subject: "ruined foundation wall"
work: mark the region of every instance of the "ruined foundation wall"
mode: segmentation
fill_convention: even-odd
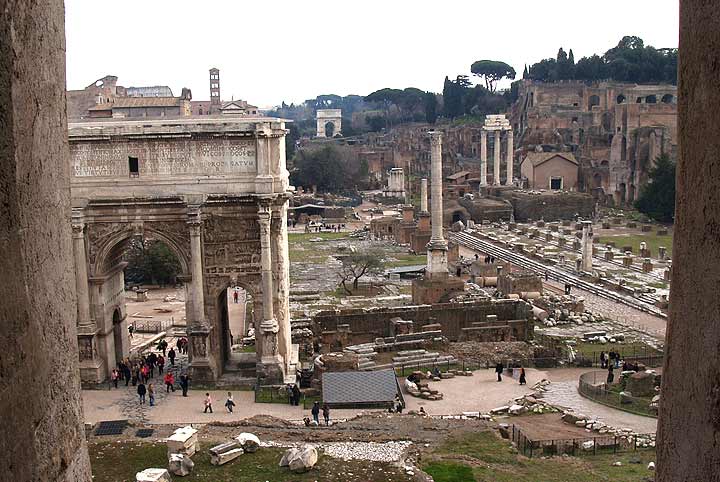
[[[561,193],[554,195],[547,194],[539,195],[533,195],[514,192],[503,192],[501,196],[508,199],[514,207],[514,216],[517,221],[538,220],[542,217],[545,220],[574,219],[578,215],[584,218],[592,218],[595,202],[591,195],[582,193]]]
[[[718,323],[720,278],[720,160],[717,155],[720,150],[720,138],[716,135],[720,128],[720,91],[716,88],[720,77],[720,13],[715,3],[697,0],[683,0],[680,5],[679,108],[679,159],[677,173],[676,222],[674,229],[673,276],[659,417],[657,480],[662,482],[687,481],[720,481],[720,465],[720,327]]]
[[[485,322],[487,315],[497,315],[498,325],[508,325],[508,321],[521,320],[521,323],[512,323],[514,337],[518,340],[526,340],[532,337],[532,323],[526,322],[530,315],[529,305],[523,301],[505,300],[502,301],[484,301],[472,303],[448,303],[429,305],[406,306],[368,310],[362,309],[320,312],[314,318],[317,333],[336,330],[338,325],[348,324],[353,336],[368,334],[371,338],[392,336],[391,330],[392,326],[391,319],[397,317],[414,322],[414,328],[416,332],[422,331],[422,327],[429,324],[439,323],[444,336],[453,342],[462,339],[462,328],[470,327],[473,322]]]
[[[84,439],[80,399],[73,252],[71,243],[69,167],[65,107],[65,49],[63,1],[59,0],[43,2],[8,0],[0,7],[0,164],[3,168],[0,177],[0,270],[4,275],[0,280],[0,409],[3,427],[0,431],[1,481],[83,482],[91,480],[88,454]]]

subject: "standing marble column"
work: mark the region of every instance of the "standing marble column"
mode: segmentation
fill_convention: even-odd
[[[591,272],[592,270],[593,237],[592,230],[592,221],[582,221],[582,239],[581,243],[582,263],[582,270],[586,272]]]
[[[260,328],[262,333],[262,364],[275,364],[278,359],[278,355],[277,334],[279,330],[278,323],[274,316],[273,293],[272,263],[271,240],[270,228],[271,220],[271,213],[269,205],[265,204],[261,204],[258,211],[258,217],[260,229],[261,261],[262,294],[263,314],[263,318],[260,324]]]
[[[513,179],[514,145],[514,136],[512,130],[507,130],[507,152],[506,156],[507,168],[507,174],[506,185],[511,186],[513,183]]]
[[[430,132],[431,154],[431,187],[432,191],[431,206],[431,221],[432,225],[431,238],[428,244],[427,257],[426,278],[431,279],[441,277],[447,277],[447,254],[448,246],[443,236],[443,213],[442,190],[442,134],[439,132]]]
[[[487,186],[487,131],[483,129],[481,131],[481,155],[480,186]]]
[[[498,186],[500,185],[500,167],[501,145],[501,131],[497,130],[494,133],[494,153],[493,185]]]
[[[81,331],[85,331],[91,326],[90,307],[89,289],[87,265],[85,246],[84,224],[80,222],[72,222],[72,235],[76,285],[77,295],[77,324]]]
[[[285,199],[273,207],[271,225],[271,247],[274,260],[273,269],[273,276],[276,281],[274,285],[274,313],[278,328],[278,352],[283,361],[285,373],[295,373],[291,369],[291,364],[296,362],[293,358],[289,305],[289,292],[290,288],[289,271],[289,254],[287,224],[287,210],[289,201]]]
[[[191,283],[192,291],[191,295],[193,312],[191,322],[196,326],[200,326],[205,325],[204,304],[204,292],[201,233],[202,229],[202,222],[199,210],[195,210],[190,213],[190,219],[187,221],[190,231],[191,269],[192,279]]]
[[[424,213],[428,212],[428,192],[427,179],[424,177],[421,181],[421,196],[420,203],[421,201],[420,212]]]

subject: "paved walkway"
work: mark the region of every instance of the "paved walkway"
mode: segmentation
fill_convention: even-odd
[[[502,382],[497,382],[494,370],[479,370],[471,377],[458,377],[429,384],[444,394],[444,400],[430,401],[405,395],[408,410],[418,410],[421,406],[431,415],[446,415],[472,411],[487,412],[496,407],[508,404],[512,399],[531,392],[530,386],[544,378],[552,381],[544,397],[548,402],[572,409],[616,427],[629,428],[643,433],[656,432],[656,419],[635,415],[598,404],[580,396],[577,390],[578,376],[588,369],[569,368],[544,371],[533,369],[526,369],[528,385],[520,386],[517,381],[505,375]],[[180,389],[166,394],[161,377],[155,376],[156,406],[140,405],[135,387],[122,384],[118,389],[104,390],[83,390],[85,421],[92,423],[104,420],[129,419],[149,424],[204,423],[212,421],[233,421],[257,415],[268,415],[289,420],[299,420],[309,415],[309,410],[280,403],[255,403],[253,391],[234,391],[233,395],[236,406],[233,414],[228,413],[223,406],[228,392],[216,390],[210,392],[213,399],[214,414],[203,414],[205,390],[190,390],[188,397],[182,397]],[[350,418],[360,413],[379,410],[336,409],[331,412],[331,418],[340,419]],[[176,372],[183,371],[187,358],[183,356],[177,360]]]
[[[555,405],[573,409],[576,413],[581,413],[614,427],[632,429],[639,433],[655,433],[657,429],[657,419],[636,415],[596,403],[580,395],[578,391],[578,380],[572,381],[557,381],[550,384],[547,388],[544,399]]]

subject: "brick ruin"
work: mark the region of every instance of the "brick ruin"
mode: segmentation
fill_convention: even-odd
[[[484,300],[461,303],[446,303],[384,308],[334,310],[320,312],[312,318],[314,333],[319,334],[322,344],[332,350],[341,349],[350,345],[373,342],[377,337],[392,337],[396,338],[426,332],[433,336],[439,333],[450,341],[527,341],[533,338],[532,308],[529,304],[521,300],[506,300]],[[398,318],[404,323],[397,323]]]

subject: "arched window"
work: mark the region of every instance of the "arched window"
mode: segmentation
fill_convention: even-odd
[[[621,104],[625,102],[626,98],[623,94],[619,94],[621,95],[618,95],[616,101],[617,99],[617,104]]]
[[[666,104],[670,104],[673,103],[674,97],[672,94],[666,94],[662,97],[661,101]]]
[[[657,99],[655,95],[648,95],[645,100],[645,102],[649,104],[653,104],[657,103]]]

